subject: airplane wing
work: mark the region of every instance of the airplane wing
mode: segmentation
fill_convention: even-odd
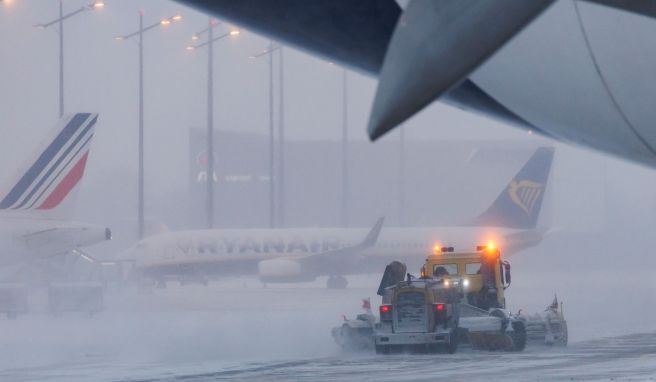
[[[656,86],[651,69],[656,62],[656,48],[645,50],[654,35],[646,31],[644,18],[656,18],[656,3],[652,1],[610,0],[555,1],[495,0],[410,0],[403,9],[396,0],[279,0],[274,2],[259,0],[177,0],[279,41],[380,78],[368,128],[370,137],[376,139],[397,126],[436,99],[467,110],[482,113],[522,128],[567,142],[571,142],[656,167],[656,134],[652,122],[656,117],[656,111],[643,101],[656,97]]]
[[[26,250],[36,253],[41,253],[41,251],[45,251],[52,255],[64,253],[89,244],[111,239],[111,230],[108,228],[96,227],[91,225],[69,226],[61,225],[63,226],[29,232],[16,237],[25,246]],[[54,249],[59,247],[59,251]],[[54,254],[49,252],[55,251]]]
[[[63,239],[69,239],[69,233],[65,230],[55,228],[43,230],[32,232],[21,236],[22,242],[23,240],[27,248],[32,250],[44,247],[48,245],[54,241],[66,237]]]

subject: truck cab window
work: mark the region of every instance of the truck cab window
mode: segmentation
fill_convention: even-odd
[[[478,263],[467,263],[465,266],[465,273],[468,275],[473,275],[480,274],[481,263],[477,262]]]

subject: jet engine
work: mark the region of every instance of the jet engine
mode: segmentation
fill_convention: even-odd
[[[292,259],[273,259],[259,262],[258,267],[258,276],[261,281],[267,283],[279,283],[292,282],[313,281],[316,279],[316,275],[310,273],[305,270],[300,262]]]

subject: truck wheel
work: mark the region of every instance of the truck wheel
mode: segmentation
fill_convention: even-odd
[[[521,321],[516,321],[512,323],[513,332],[510,335],[513,345],[512,351],[516,352],[520,352],[524,350],[526,346],[527,340],[527,336],[525,324]]]
[[[342,346],[345,348],[349,349],[353,349],[354,347],[354,336],[355,334],[353,329],[346,324],[343,324],[340,331],[340,335],[342,339]]]
[[[449,342],[446,346],[446,352],[449,354],[453,354],[457,352],[459,341],[460,334],[458,328],[453,328],[455,329],[452,329],[449,335]]]

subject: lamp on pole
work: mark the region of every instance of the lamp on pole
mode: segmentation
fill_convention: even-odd
[[[139,118],[138,141],[138,234],[138,239],[143,238],[145,230],[144,213],[144,104],[143,67],[143,36],[145,32],[161,26],[165,27],[173,23],[181,20],[183,16],[177,15],[162,19],[157,22],[144,27],[143,20],[143,11],[139,11],[139,30],[125,35],[115,37],[114,39],[121,41],[130,39],[134,37],[138,37],[139,56],[138,64],[139,68]]]
[[[270,40],[268,48],[257,54],[250,56],[250,58],[255,59],[264,56],[268,56],[269,72],[269,86],[268,90],[269,96],[268,104],[269,108],[269,227],[275,227],[275,198],[274,175],[274,160],[275,156],[274,149],[274,133],[273,110],[273,52],[282,48],[278,45],[274,45],[273,41]]]
[[[44,29],[56,24],[58,25],[59,43],[59,117],[61,118],[64,113],[64,28],[64,21],[73,17],[74,16],[87,11],[103,9],[106,4],[102,1],[96,1],[81,7],[76,10],[66,14],[64,14],[63,7],[63,0],[59,0],[59,17],[48,22],[36,24],[35,27]]]
[[[213,44],[229,36],[236,36],[240,34],[239,30],[232,30],[217,37],[214,37],[213,29],[219,24],[216,19],[210,18],[207,27],[192,36],[193,41],[199,40],[202,35],[208,33],[207,41],[199,44],[187,46],[187,50],[192,51],[205,46],[208,46],[207,103],[207,131],[206,142],[207,146],[206,150],[207,154],[207,178],[206,213],[206,225],[208,229],[214,227],[214,205],[215,195],[214,184],[215,180],[214,157],[214,129],[213,125],[214,121],[213,110],[214,86],[213,73]]]

